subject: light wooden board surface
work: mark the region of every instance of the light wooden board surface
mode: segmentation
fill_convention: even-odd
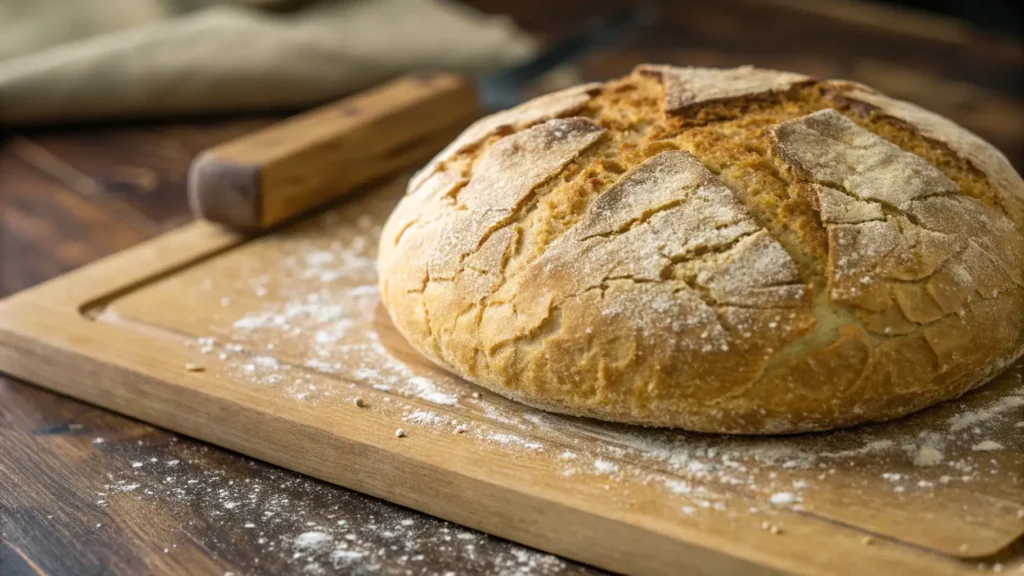
[[[612,425],[542,413],[516,404],[441,372],[416,355],[394,330],[377,297],[374,257],[380,225],[402,192],[402,177],[306,221],[251,242],[200,222],[0,303],[0,369],[50,388],[249,455],[532,546],[615,571],[642,574],[718,573],[879,574],[959,574],[997,565],[1012,573],[1024,566],[1024,363],[1018,363],[993,383],[965,397],[900,421],[833,433],[783,438],[722,437]]]

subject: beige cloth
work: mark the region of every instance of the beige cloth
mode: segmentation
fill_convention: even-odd
[[[503,17],[487,16],[447,0],[341,0],[298,3],[286,0],[0,0],[0,123],[19,124],[292,108],[318,103],[410,71],[429,68],[471,73],[514,62],[534,50],[533,41]]]

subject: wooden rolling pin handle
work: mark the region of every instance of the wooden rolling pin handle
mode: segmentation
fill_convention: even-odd
[[[342,196],[363,185],[394,172],[425,162],[482,113],[475,88],[467,79],[446,73],[423,73],[401,77],[380,86],[296,116],[202,152],[191,164],[188,180],[189,203],[195,216],[247,231],[262,230]]]

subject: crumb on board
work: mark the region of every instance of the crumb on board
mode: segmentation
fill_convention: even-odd
[[[864,545],[872,545],[875,541],[873,537],[869,536],[866,536],[861,539],[861,543]]]
[[[365,406],[365,404],[364,400],[360,397],[356,397],[353,401],[353,404],[357,407],[361,408]]]
[[[401,438],[406,437],[406,432],[403,428],[399,428],[395,430],[395,435],[397,438]]]
[[[190,372],[200,372],[204,370],[204,366],[197,363],[189,362],[185,364],[185,369]]]

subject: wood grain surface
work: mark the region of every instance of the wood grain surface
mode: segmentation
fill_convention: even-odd
[[[82,126],[67,129],[51,128],[10,142],[9,150],[73,192],[104,204],[117,203],[124,205],[123,211],[131,210],[149,224],[151,234],[183,224],[191,219],[185,195],[188,166],[201,150],[252,132],[279,120],[284,116],[223,120],[170,121],[140,125],[127,124]]]
[[[174,526],[202,552],[194,565],[241,574],[258,573],[260,564],[280,562],[284,552],[264,552],[251,535],[218,521],[204,510],[161,496],[144,508],[104,509],[76,506],[53,512],[59,502],[73,501],[108,482],[107,474],[130,470],[131,461],[153,458],[166,462],[188,453],[198,469],[218,471],[226,481],[259,480],[341,514],[350,511],[354,525],[373,524],[359,513],[385,504],[185,439],[173,441],[173,435],[0,376],[0,469],[6,489],[0,496],[0,574],[138,574],[134,560],[160,554],[167,540],[157,526]],[[622,73],[639,61],[663,61],[681,64],[726,65],[748,63],[856,79],[946,114],[996,143],[1020,170],[1024,165],[1022,51],[1018,41],[984,34],[955,21],[863,10],[860,3],[835,1],[729,0],[713,3],[666,0],[655,30],[622,47],[598,53],[579,62],[585,77],[598,79]],[[253,130],[281,117],[277,114],[265,117],[178,120],[159,123],[60,127],[18,135],[25,140],[5,141],[0,164],[0,286],[4,294],[23,289],[189,219],[183,187],[188,164],[199,150]],[[628,0],[541,2],[537,0],[474,0],[469,3],[488,11],[510,13],[522,26],[550,40],[571,30],[577,13],[609,10]],[[428,550],[425,573],[478,571],[512,557],[513,546],[496,539],[471,559],[464,555]],[[111,550],[104,567],[97,559],[96,542],[84,534],[102,520],[128,527],[105,535],[102,543]],[[128,205],[144,217],[126,226],[112,202]],[[156,470],[135,471],[154,488],[163,480]],[[147,559],[148,573],[181,572]],[[24,142],[33,144],[49,155],[26,153]],[[90,443],[97,434],[109,438],[108,446]],[[68,466],[83,459],[96,462],[95,466]],[[593,573],[567,564],[568,573]]]

